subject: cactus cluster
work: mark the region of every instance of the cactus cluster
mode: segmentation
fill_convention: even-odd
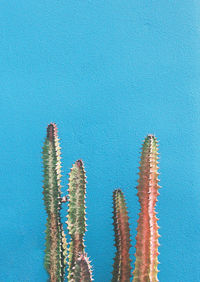
[[[43,179],[43,186],[44,202],[47,215],[46,234],[46,244],[44,264],[51,282],[89,282],[93,281],[90,262],[85,251],[84,237],[86,230],[86,209],[85,205],[86,193],[86,174],[82,160],[78,160],[73,164],[69,174],[68,195],[61,196],[61,155],[56,123],[50,123],[47,128],[47,134],[44,144],[42,153],[44,174]],[[135,266],[133,273],[133,282],[154,282],[158,281],[157,274],[159,237],[156,213],[155,208],[157,200],[159,186],[158,171],[158,147],[156,138],[152,135],[148,135],[145,139],[142,148],[137,194],[141,208],[139,214],[136,239]],[[128,212],[124,195],[121,189],[116,189],[113,193],[113,222],[116,253],[114,259],[112,278],[112,282],[129,282],[132,276],[131,269],[130,249],[131,244]],[[66,237],[61,218],[61,205],[67,201],[68,203],[67,220],[66,222],[70,241],[67,245]]]

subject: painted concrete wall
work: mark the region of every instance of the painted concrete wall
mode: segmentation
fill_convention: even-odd
[[[0,2],[0,117],[1,170],[0,184],[1,190],[0,237],[1,260],[0,267],[0,280],[8,282],[15,281],[46,281],[46,274],[43,265],[45,215],[42,198],[42,177],[41,150],[47,124],[52,121],[57,122],[61,140],[63,163],[63,185],[65,190],[69,170],[73,161],[79,158],[84,160],[88,178],[87,194],[88,230],[86,238],[87,251],[93,262],[95,282],[110,281],[114,254],[112,219],[112,190],[118,187],[122,188],[126,196],[130,215],[132,239],[135,244],[137,214],[139,210],[136,194],[137,176],[141,143],[146,134],[155,133],[160,141],[160,176],[162,188],[158,206],[160,231],[161,235],[159,278],[162,282],[195,282],[200,280],[200,246],[199,242],[200,232],[199,222],[200,214],[199,166],[200,160],[199,137],[200,39],[200,13],[198,1],[157,1],[129,0],[125,1],[113,0],[107,1],[86,0],[32,1],[22,0],[14,1],[8,0]],[[133,260],[134,246],[131,250]]]

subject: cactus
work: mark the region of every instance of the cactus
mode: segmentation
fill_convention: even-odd
[[[85,172],[82,160],[77,160],[73,165],[69,175],[69,187],[68,192],[69,198],[68,209],[67,222],[69,234],[71,236],[71,240],[69,250],[69,257],[68,278],[71,282],[73,278],[73,272],[75,263],[78,259],[80,255],[84,253],[85,246],[84,245],[84,235],[86,230],[85,207],[86,180]]]
[[[60,282],[64,281],[65,270],[66,260],[66,241],[64,233],[60,215],[61,205],[61,162],[59,140],[57,134],[57,129],[56,124],[52,123],[47,126],[47,136],[44,143],[43,150],[43,155],[44,181],[43,179],[44,185],[43,186],[44,202],[47,214],[46,235],[45,263],[45,267],[49,275],[51,282]]]
[[[135,267],[133,274],[134,274],[133,282],[144,282],[149,281],[154,282],[158,281],[157,275],[158,271],[157,267],[158,263],[158,245],[159,247],[158,238],[159,238],[157,220],[158,220],[156,216],[155,207],[157,200],[157,196],[159,195],[158,188],[160,187],[158,184],[159,180],[158,179],[158,147],[156,138],[152,135],[148,135],[145,139],[142,148],[139,177],[137,189],[138,189],[138,196],[141,208],[139,215],[136,240]]]
[[[69,183],[68,196],[61,197],[61,162],[59,141],[57,133],[57,129],[56,124],[52,123],[47,126],[47,136],[44,143],[43,150],[44,183],[43,188],[44,200],[45,208],[47,213],[46,236],[45,263],[45,267],[49,275],[50,282],[64,282],[65,278],[65,273],[67,250],[67,245],[60,214],[61,208],[61,204],[68,201],[68,211],[67,220],[68,232],[71,238],[68,254],[68,282],[88,282],[92,281],[92,273],[90,263],[85,252],[84,237],[86,230],[85,206],[86,186],[86,178],[83,163],[80,159],[74,163],[69,174]],[[154,282],[158,281],[157,275],[158,273],[158,241],[159,235],[155,208],[157,200],[159,186],[158,171],[158,147],[156,138],[152,135],[148,135],[144,141],[142,149],[138,186],[138,196],[141,208],[139,215],[136,240],[135,266],[133,282]],[[116,254],[114,260],[112,282],[126,282],[130,281],[131,275],[131,262],[129,253],[131,245],[130,242],[130,233],[127,210],[124,195],[120,189],[116,189],[113,193],[113,221],[115,237]]]
[[[91,282],[93,280],[92,277],[92,273],[89,259],[87,257],[85,254],[81,254],[75,263],[74,269],[74,273],[73,282]]]
[[[113,217],[114,223],[113,221],[115,236],[115,243],[116,249],[117,249],[113,267],[113,273],[112,282],[125,282],[130,281],[131,273],[131,267],[130,263],[131,263],[129,252],[131,246],[130,241],[130,232],[128,220],[128,215],[125,201],[124,196],[121,190],[119,189],[118,189],[113,192],[113,205],[114,211],[113,210],[114,215]]]

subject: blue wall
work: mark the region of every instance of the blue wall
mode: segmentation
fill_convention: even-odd
[[[73,162],[80,157],[84,160],[88,178],[87,197],[88,231],[86,237],[87,251],[92,260],[95,282],[110,281],[114,253],[112,219],[112,192],[114,188],[121,187],[125,193],[129,210],[133,245],[135,244],[136,222],[139,209],[136,194],[137,176],[141,144],[146,134],[154,133],[160,141],[160,176],[162,188],[157,208],[161,235],[159,280],[163,282],[193,282],[200,281],[200,223],[200,184],[199,169],[200,157],[199,134],[200,43],[199,30],[200,14],[199,1],[168,1],[72,0],[30,1],[24,0],[0,2],[0,142],[1,146],[0,177],[1,196],[0,231],[0,281],[6,282],[17,281],[46,281],[47,276],[43,267],[44,245],[45,215],[42,197],[42,174],[41,151],[47,124],[52,121],[57,123],[61,140],[63,167],[63,191],[66,191],[67,175]],[[130,250],[134,260],[134,247]]]

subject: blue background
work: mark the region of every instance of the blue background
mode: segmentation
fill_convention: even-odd
[[[63,168],[63,191],[66,191],[67,175],[73,162],[81,157],[84,161],[87,172],[87,205],[88,231],[86,235],[87,251],[92,260],[95,281],[99,282],[110,281],[114,254],[112,218],[112,190],[118,187],[122,188],[126,197],[129,211],[133,247],[135,242],[136,229],[139,207],[136,195],[137,176],[141,144],[147,133],[154,133],[160,141],[160,176],[162,188],[157,207],[160,229],[160,251],[159,280],[163,282],[200,281],[200,223],[200,179],[199,174],[200,152],[199,140],[200,132],[199,120],[200,98],[200,14],[199,1],[193,1],[98,0],[59,0],[15,1],[7,0],[0,3],[0,138],[1,149],[0,170],[1,203],[0,208],[0,281],[46,281],[47,276],[43,266],[45,226],[46,218],[42,197],[42,173],[41,150],[46,132],[46,126],[52,121],[57,123],[61,140]],[[134,261],[134,250],[132,246],[131,255]]]

